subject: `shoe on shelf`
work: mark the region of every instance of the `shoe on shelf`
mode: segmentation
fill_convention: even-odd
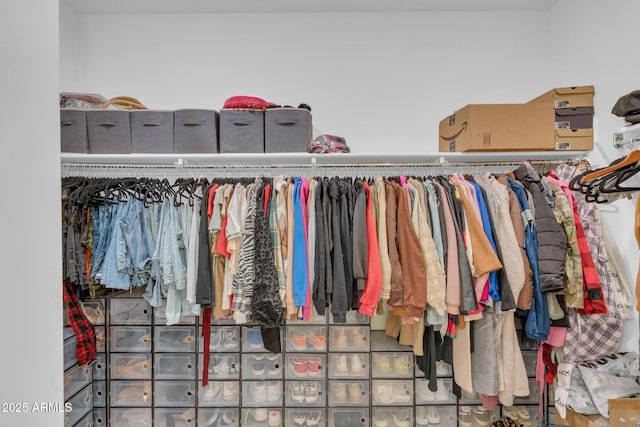
[[[471,408],[466,406],[463,406],[459,408],[459,426],[462,427],[471,427],[473,423],[473,417],[471,413]]]
[[[386,414],[381,411],[377,411],[377,412],[372,418],[372,423],[373,427],[389,427],[389,421],[387,417],[386,418]]]
[[[400,415],[394,414],[393,416],[393,420],[396,427],[411,427],[412,425],[411,418],[405,414]]]
[[[312,411],[306,418],[306,426],[309,427],[319,427],[323,420],[321,411]]]
[[[304,386],[304,401],[307,403],[314,403],[318,401],[319,399],[320,391],[320,387],[317,383],[313,382],[315,383],[310,383]]]
[[[299,403],[305,401],[305,388],[302,382],[294,382],[289,385],[289,392],[291,401]]]
[[[304,333],[294,330],[291,334],[291,346],[297,351],[303,351],[307,350],[307,337]]]
[[[421,403],[431,403],[436,400],[435,393],[428,389],[428,381],[421,381],[416,383],[416,388],[417,400]]]
[[[93,324],[103,324],[105,320],[104,311],[100,306],[95,307],[87,305],[82,305],[82,309],[85,315],[89,321]]]
[[[308,359],[305,357],[295,357],[290,359],[290,367],[295,375],[298,377],[303,377],[308,375]]]
[[[204,416],[203,419],[204,425],[211,426],[217,421],[219,416],[220,416],[220,410],[218,409],[214,409],[212,415],[207,419],[206,420]]]
[[[333,362],[334,371],[335,375],[340,376],[345,376],[349,373],[347,361],[347,354],[340,354],[335,356]]]
[[[305,413],[297,412],[292,415],[292,419],[293,425],[297,427],[301,427],[306,426],[306,423],[307,417]]]
[[[362,404],[364,401],[364,397],[365,393],[362,385],[358,383],[352,383],[348,385],[349,391],[349,399],[350,403],[355,404]]]
[[[265,362],[263,361],[258,361],[254,360],[251,364],[251,372],[254,377],[260,377],[265,374]]]
[[[450,376],[451,372],[451,365],[443,361],[436,361],[436,373],[437,377]]]
[[[248,339],[248,347],[255,350],[264,348],[261,334],[261,331],[258,329],[252,328],[247,331]]]
[[[316,335],[316,333],[312,331],[309,335],[308,339],[311,346],[314,350],[319,351],[324,351],[326,348],[326,340],[325,336],[320,334]]]
[[[359,349],[363,348],[367,346],[367,338],[364,332],[363,328],[357,327],[358,328],[354,328],[351,332],[351,342],[353,347],[357,349]]]
[[[351,372],[351,376],[359,377],[364,375],[365,371],[366,365],[364,361],[364,357],[362,355],[353,353],[351,356],[350,361]]]
[[[451,395],[450,391],[448,387],[442,379],[437,379],[437,390],[435,393],[435,400],[440,401],[446,401],[451,400]]]
[[[239,386],[237,382],[229,381],[225,381],[223,387],[222,399],[225,401],[229,401],[234,399],[238,396],[239,392]]]
[[[273,410],[269,412],[268,417],[268,426],[271,427],[278,427],[282,425],[282,419],[281,412],[278,410]]]
[[[382,356],[376,357],[374,361],[374,367],[378,374],[391,374],[393,371],[390,359],[388,356],[384,355]]]
[[[203,389],[203,398],[207,401],[212,401],[217,400],[221,397],[223,387],[222,382],[218,381],[212,381],[207,384]]]
[[[373,396],[376,403],[381,404],[387,405],[393,403],[394,399],[394,388],[392,384],[383,382],[378,382],[375,386],[373,390]]]
[[[268,366],[268,375],[272,377],[275,376],[281,376],[282,365],[280,360],[268,360],[270,361],[266,362]]]
[[[409,369],[410,365],[409,361],[408,356],[393,356],[393,368],[394,372],[398,375],[404,376],[408,376],[410,374]]]
[[[514,406],[503,406],[502,409],[502,414],[504,417],[508,417],[518,424],[519,426],[519,412],[518,407]]]
[[[322,367],[322,359],[318,357],[309,357],[307,360],[307,372],[308,376],[313,377],[317,377],[322,376],[323,372]]]
[[[427,408],[423,406],[417,406],[416,409],[415,415],[415,419],[416,425],[421,426],[425,426],[430,424],[428,416]]]
[[[116,365],[116,372],[118,375],[137,376],[143,376],[147,373],[146,371],[150,368],[150,364],[147,358],[141,357],[143,358],[134,358],[130,359],[126,365]]]
[[[472,409],[473,416],[477,424],[482,427],[485,427],[489,425],[490,418],[488,412],[484,408],[480,407],[476,407]]]
[[[336,349],[348,349],[349,346],[347,336],[347,331],[344,329],[339,329],[334,332],[332,337],[333,339],[333,347]]]
[[[408,388],[406,383],[394,383],[392,387],[393,390],[392,395],[393,402],[404,403],[410,402],[412,399],[412,394],[410,389]]]
[[[228,350],[232,350],[238,347],[238,338],[236,334],[236,330],[232,328],[227,329],[221,330],[222,340],[222,345],[224,349]]]
[[[263,422],[268,420],[268,412],[266,408],[256,408],[247,412],[246,421],[243,425],[249,425],[253,424],[249,422],[249,418],[250,416],[254,419],[253,420],[259,423],[263,423]]]
[[[220,423],[218,423],[218,427],[229,426],[234,425],[236,422],[236,417],[232,411],[226,411],[222,413],[222,417],[221,418]]]
[[[519,419],[519,421],[523,426],[524,427],[531,427],[531,417],[529,411],[526,407],[522,406],[518,406],[520,407],[517,407]]]
[[[440,416],[438,410],[434,408],[432,408],[427,412],[427,416],[429,424],[433,424],[435,425],[440,424]]]
[[[195,409],[189,409],[184,412],[180,414],[171,414],[174,419],[183,421],[188,424],[192,423],[195,417]]]
[[[222,340],[222,331],[218,330],[212,330],[210,336],[210,340],[209,347],[210,351],[214,352],[215,351],[219,351],[223,349]]]
[[[268,402],[276,402],[282,398],[282,386],[281,382],[268,382],[266,388],[266,398]]]
[[[267,399],[267,385],[262,382],[254,382],[249,385],[249,391],[254,403],[264,403]]]
[[[332,389],[331,389],[333,397],[333,401],[337,403],[347,403],[347,384],[342,382],[332,384]]]

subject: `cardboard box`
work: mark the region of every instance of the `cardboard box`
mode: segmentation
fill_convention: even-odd
[[[555,151],[587,151],[593,149],[594,139],[593,129],[555,129]]]
[[[619,399],[609,399],[609,412],[611,427],[636,427],[640,426],[640,398],[621,398]]]
[[[533,103],[553,103],[555,109],[566,108],[593,107],[593,99],[595,90],[594,86],[577,86],[573,87],[554,88],[528,102]]]
[[[599,415],[585,415],[573,412],[573,411],[567,408],[566,421],[570,426],[575,427],[611,427],[611,423],[606,419]]]
[[[532,103],[530,104],[484,104],[468,105],[441,121],[439,125],[439,151],[444,152],[485,151],[511,151],[526,150],[530,151],[555,150],[554,120],[555,116],[553,106],[549,103]]]

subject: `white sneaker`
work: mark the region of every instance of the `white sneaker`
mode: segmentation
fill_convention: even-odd
[[[451,399],[450,391],[448,387],[444,382],[442,379],[437,379],[437,390],[435,393],[435,399],[438,401],[447,401]]]
[[[268,414],[267,409],[263,408],[256,408],[251,413],[255,421],[262,422],[262,421],[266,421],[268,418]]]
[[[440,418],[439,413],[435,408],[434,410],[433,408],[428,411],[427,415],[429,424],[439,424],[440,422]]]
[[[361,377],[365,374],[365,370],[366,366],[363,356],[359,354],[352,354],[350,362],[351,368],[351,376]]]
[[[407,384],[395,383],[394,382],[392,396],[393,402],[406,403],[412,400],[412,396],[411,391],[407,386]]]
[[[373,392],[375,401],[380,404],[391,404],[394,400],[393,392],[394,394],[394,388],[392,384],[386,383],[377,383],[375,387]]]
[[[292,402],[303,402],[305,399],[305,388],[303,384],[304,383],[294,382],[289,385],[289,388],[290,398]]]
[[[421,381],[416,383],[416,392],[418,400],[422,403],[430,403],[436,401],[435,393],[428,389],[428,381]]]
[[[335,375],[340,376],[344,376],[348,374],[347,356],[345,354],[341,354],[334,358],[335,362],[333,366],[334,366],[334,371]]]
[[[405,415],[393,415],[393,417],[394,423],[396,427],[411,427],[411,418]]]
[[[210,382],[203,389],[203,396],[206,401],[218,400],[221,394],[223,388],[222,383],[218,381]]]
[[[266,398],[268,402],[275,402],[281,400],[282,394],[282,386],[280,382],[269,382],[266,387]]]
[[[388,419],[382,414],[378,412],[374,416],[372,420],[372,423],[374,427],[388,427],[389,425]]]
[[[416,406],[416,413],[415,417],[416,425],[423,426],[429,425],[430,424],[426,408],[422,406],[418,406],[417,408]]]
[[[237,382],[227,381],[224,383],[222,396],[223,400],[228,401],[233,399],[238,396],[239,391],[239,387]]]
[[[277,427],[281,426],[282,422],[281,411],[277,411],[273,410],[275,411],[270,411],[268,415],[268,426],[273,427]]]
[[[267,399],[267,385],[261,382],[254,382],[249,385],[249,390],[254,402],[257,403],[264,403]]]

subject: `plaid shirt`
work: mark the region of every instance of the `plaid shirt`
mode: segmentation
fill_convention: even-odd
[[[595,360],[603,356],[617,352],[619,343],[622,333],[622,322],[611,289],[611,279],[607,264],[607,259],[603,241],[599,236],[599,222],[595,213],[596,207],[591,203],[587,203],[581,193],[573,192],[578,201],[577,210],[584,229],[585,236],[601,283],[604,301],[608,310],[607,314],[581,314],[575,309],[569,309],[569,319],[570,325],[568,329],[565,343],[564,362],[571,363],[576,363]],[[560,181],[568,182],[576,174],[575,167],[567,165],[559,165],[554,172]]]
[[[96,336],[94,327],[85,316],[79,303],[72,285],[70,281],[64,281],[63,286],[63,294],[69,320],[71,326],[75,334],[76,340],[76,356],[79,364],[84,365],[93,362],[96,358]]]

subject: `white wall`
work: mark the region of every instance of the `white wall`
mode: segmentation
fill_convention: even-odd
[[[613,146],[612,134],[625,125],[624,120],[611,114],[611,109],[618,98],[638,88],[638,71],[640,67],[640,56],[633,54],[633,41],[637,38],[636,29],[629,22],[629,17],[640,16],[640,2],[633,0],[616,0],[604,2],[596,0],[561,0],[550,12],[550,22],[553,36],[552,67],[556,85],[574,85],[573,81],[594,83],[596,90],[594,102],[595,111],[598,118],[598,143],[590,159],[595,166],[603,166],[622,156]],[[635,200],[620,200],[609,206],[600,207],[605,219],[615,234],[622,253],[625,259],[630,277],[635,278],[640,254],[633,232]],[[639,350],[638,318],[625,322],[625,334],[623,338],[623,350]],[[634,283],[629,284],[634,290]]]
[[[82,74],[82,65],[80,47],[82,42],[81,29],[81,19],[79,14],[64,1],[59,1],[59,12],[60,32],[59,30],[60,46],[59,58],[60,68],[60,88],[73,88],[78,87],[79,76]]]
[[[29,413],[7,413],[0,407],[0,426],[62,426],[63,415],[58,413],[31,413],[33,403],[63,403],[62,363],[61,260],[59,167],[58,64],[58,4],[49,0],[2,1],[0,8],[0,49],[2,60],[0,68],[0,135],[3,163],[0,169],[0,180],[3,184],[2,196],[0,254],[1,285],[0,316],[2,351],[0,355],[0,403],[27,403]]]
[[[62,89],[98,92],[110,97],[124,94],[136,97],[151,108],[209,107],[220,108],[227,97],[242,94],[259,96],[280,104],[309,103],[313,109],[314,125],[325,132],[345,136],[354,152],[394,153],[400,150],[414,152],[437,151],[438,121],[465,104],[476,102],[525,102],[549,86],[547,18],[545,12],[418,12],[414,13],[383,13],[151,15],[102,15],[82,17],[82,72],[78,86]]]

